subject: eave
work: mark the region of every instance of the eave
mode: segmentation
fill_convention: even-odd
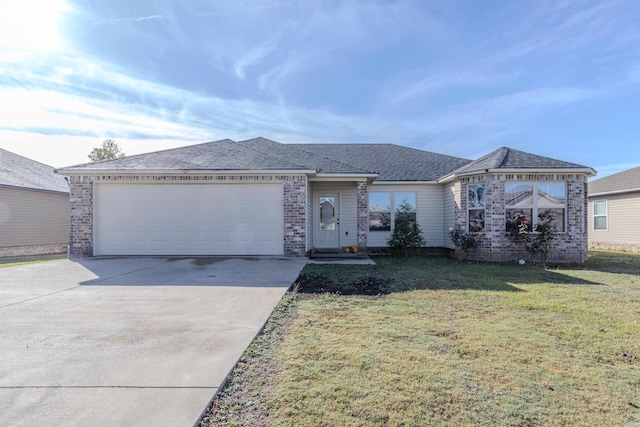
[[[377,180],[372,184],[375,185],[439,185],[440,183],[441,182],[435,181],[383,181]]]
[[[591,194],[590,192],[588,195],[589,198],[594,197],[598,197],[616,195],[617,195],[640,192],[640,188],[634,188],[630,189],[618,190],[612,191],[608,191],[596,193]]]
[[[367,180],[369,184],[374,181],[378,176],[378,174],[372,173],[350,173],[317,173],[309,178],[309,181],[317,182],[326,181],[356,181]]]
[[[489,169],[466,172],[457,174],[458,173],[452,173],[441,178],[438,182],[443,183],[449,182],[455,179],[470,176],[493,174],[584,174],[588,177],[594,176],[598,173],[592,168],[499,168],[495,169]]]
[[[57,174],[69,176],[88,176],[111,175],[205,175],[298,175],[315,175],[316,171],[311,169],[305,170],[295,169],[297,170],[283,170],[285,169],[271,170],[267,169],[263,170],[203,170],[177,169],[101,169],[97,170],[79,169],[63,169],[53,170]]]
[[[4,184],[0,184],[0,188],[5,188],[14,190],[31,191],[45,193],[65,195],[67,196],[69,195],[69,191],[62,191],[46,189],[30,187],[17,186],[13,185]]]

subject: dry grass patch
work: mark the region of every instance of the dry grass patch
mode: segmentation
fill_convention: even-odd
[[[24,256],[10,257],[0,257],[0,268],[11,267],[31,264],[63,259],[66,259],[66,254],[49,254],[45,255]]]
[[[587,265],[549,270],[534,266],[457,262],[442,258],[408,260],[402,277],[420,289],[376,299],[327,295],[297,301],[285,336],[272,350],[279,364],[265,381],[265,404],[261,410],[268,415],[264,425],[284,426],[459,425],[555,426],[574,425],[639,425],[640,413],[640,255],[595,252]],[[384,274],[402,270],[402,261],[396,261]]]

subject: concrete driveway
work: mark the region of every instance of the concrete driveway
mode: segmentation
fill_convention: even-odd
[[[39,425],[66,426],[108,425],[117,426],[189,426],[194,424],[242,353],[250,343],[305,263],[305,259],[265,258],[205,258],[183,259],[151,258],[115,258],[72,261],[64,260],[0,269],[0,426]]]

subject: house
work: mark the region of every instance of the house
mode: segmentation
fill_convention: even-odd
[[[505,261],[523,257],[522,249],[510,242],[506,228],[511,216],[524,215],[530,223],[542,209],[553,209],[561,228],[549,259],[570,262],[581,262],[587,259],[586,182],[595,172],[591,168],[505,148],[501,148],[475,161],[389,144],[283,144],[263,138],[237,142],[225,140],[63,168],[56,171],[71,178],[71,236],[70,249],[72,256],[127,255],[270,255],[303,256],[310,251],[335,250],[356,245],[362,255],[372,248],[385,247],[393,229],[395,211],[403,202],[412,207],[428,247],[453,248],[448,231],[457,221],[475,237],[480,246],[471,257],[484,260]]]
[[[66,253],[69,240],[69,186],[64,177],[55,175],[53,168],[0,148],[0,257],[57,253]]]
[[[640,166],[613,175],[589,182],[589,205],[588,209],[589,229],[589,247],[640,252],[640,218],[635,216],[640,210]]]

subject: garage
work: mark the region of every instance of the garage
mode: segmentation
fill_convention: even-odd
[[[283,188],[281,183],[214,184],[188,183],[172,184],[96,183],[94,189],[94,255],[282,255],[284,230],[283,217]]]

